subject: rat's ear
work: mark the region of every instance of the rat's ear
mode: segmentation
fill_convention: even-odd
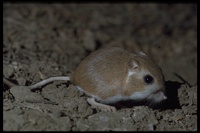
[[[132,60],[131,59],[128,63],[128,65],[129,69],[130,69],[134,70],[139,68],[139,64],[138,61]]]

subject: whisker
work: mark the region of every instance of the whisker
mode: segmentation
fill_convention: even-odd
[[[154,101],[152,100],[150,101],[148,106],[152,108],[154,104]]]
[[[148,100],[145,105],[148,106],[150,106],[152,101],[153,100]]]

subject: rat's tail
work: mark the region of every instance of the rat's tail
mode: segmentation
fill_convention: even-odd
[[[65,81],[69,81],[70,79],[70,77],[68,76],[58,76],[54,77],[51,77],[43,80],[39,82],[29,86],[31,89],[34,89],[46,84],[54,81],[60,81],[64,80]]]

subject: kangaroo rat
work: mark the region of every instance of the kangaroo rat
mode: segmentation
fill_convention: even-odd
[[[116,111],[116,108],[106,104],[117,102],[123,100],[152,100],[155,102],[161,102],[167,98],[164,93],[165,90],[164,77],[161,70],[145,53],[141,52],[137,54],[133,54],[120,48],[114,47],[109,48],[104,48],[96,51],[92,53],[83,60],[74,71],[71,76],[66,76],[50,77],[28,87],[32,89],[37,88],[50,82],[57,80],[71,80],[72,84],[76,85],[78,89],[93,97],[86,99],[91,105],[106,109],[107,110]]]

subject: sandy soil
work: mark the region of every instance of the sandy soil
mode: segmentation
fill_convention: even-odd
[[[16,86],[11,88],[5,83],[3,85],[3,131],[41,131],[54,130],[59,131],[63,130],[68,131],[90,131],[94,130],[103,131],[186,131],[197,131],[197,6],[192,4],[161,5],[157,4],[53,4],[49,5],[43,4],[14,4],[4,3],[3,8],[3,77],[18,85],[29,85],[48,77],[59,75],[70,75],[81,61],[90,53],[105,46],[116,46],[121,47],[132,52],[142,50],[150,54],[162,69],[166,80],[166,88],[168,99],[159,106],[154,108],[143,105],[122,108],[115,112],[104,112],[89,105],[86,100],[88,96],[83,93],[78,91],[72,84],[61,81],[57,81],[47,85],[33,92],[25,87]]]

